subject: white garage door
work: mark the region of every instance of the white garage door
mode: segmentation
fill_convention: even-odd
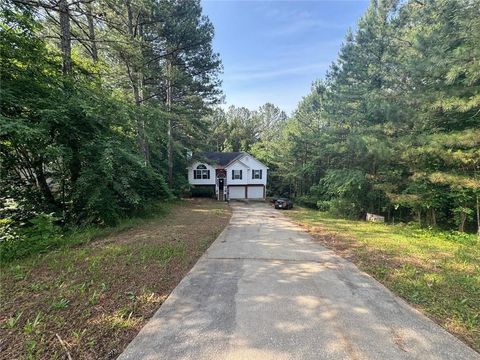
[[[263,186],[249,186],[248,189],[248,199],[263,199]]]
[[[229,198],[232,199],[244,199],[245,197],[245,186],[229,186]]]

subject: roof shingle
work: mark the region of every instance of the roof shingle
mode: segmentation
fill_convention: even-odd
[[[193,157],[196,160],[204,161],[207,163],[212,165],[216,165],[225,166],[237,158],[243,155],[243,152],[205,152],[199,153]]]

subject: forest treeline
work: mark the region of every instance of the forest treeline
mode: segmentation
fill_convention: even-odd
[[[372,2],[354,31],[348,33],[336,60],[331,66],[325,79],[314,83],[310,94],[304,97],[291,117],[279,116],[280,111],[270,104],[269,126],[265,126],[265,107],[255,111],[233,107],[226,111],[218,110],[211,120],[216,126],[217,148],[250,151],[270,167],[269,184],[271,195],[295,197],[301,203],[342,216],[359,219],[369,212],[385,215],[389,221],[417,221],[422,225],[480,232],[479,206],[480,182],[480,2],[473,0],[445,0],[405,1],[386,0]],[[246,136],[240,143],[236,142],[239,133]]]
[[[0,179],[0,208],[3,227],[3,239],[17,236],[12,229],[19,224],[37,224],[40,228],[52,224],[114,224],[121,218],[146,211],[154,200],[169,198],[185,186],[186,149],[194,149],[204,142],[209,127],[203,117],[221,98],[219,74],[222,68],[219,56],[212,49],[213,25],[202,13],[200,1],[136,0],[113,1],[109,0],[9,0],[1,3],[0,50],[1,54]]]

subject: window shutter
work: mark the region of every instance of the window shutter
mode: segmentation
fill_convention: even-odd
[[[232,170],[232,177],[231,175],[233,181],[234,177],[234,170]]]
[[[242,170],[240,170],[240,179],[242,179]]]
[[[210,170],[207,170],[207,179],[210,179]]]
[[[252,174],[251,178],[254,179],[254,175],[255,175],[253,168],[252,170]]]
[[[260,179],[262,179],[262,171],[264,170],[260,169]]]

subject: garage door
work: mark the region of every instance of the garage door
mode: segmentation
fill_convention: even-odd
[[[229,186],[229,198],[232,199],[245,199],[245,186]]]
[[[263,186],[249,186],[247,190],[248,192],[248,199],[263,199]]]

